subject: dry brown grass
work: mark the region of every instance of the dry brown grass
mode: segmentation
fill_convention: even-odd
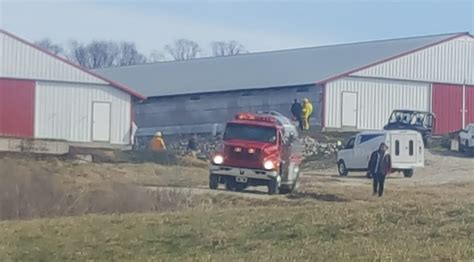
[[[137,212],[159,212],[185,209],[195,204],[195,199],[189,190],[178,189],[160,190],[148,190],[141,185],[155,185],[194,186],[204,183],[207,179],[207,172],[199,169],[181,166],[169,167],[152,164],[79,164],[61,161],[54,159],[42,160],[3,158],[0,162],[0,219],[25,219],[43,217],[69,216],[96,213],[103,214]]]

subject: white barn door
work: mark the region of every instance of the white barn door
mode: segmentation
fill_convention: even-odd
[[[109,142],[110,140],[111,115],[111,104],[106,102],[93,102],[93,108],[92,131],[92,141]]]
[[[358,105],[357,97],[357,93],[353,92],[342,92],[342,126],[345,127],[357,127],[357,103]]]

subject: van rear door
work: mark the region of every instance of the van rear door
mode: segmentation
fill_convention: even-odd
[[[416,133],[391,133],[391,139],[390,143],[391,147],[390,151],[392,158],[392,162],[405,163],[417,163],[418,146],[417,145],[418,141]]]

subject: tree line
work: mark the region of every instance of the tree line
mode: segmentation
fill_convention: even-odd
[[[204,54],[202,48],[194,41],[187,39],[179,39],[171,43],[164,46],[163,51],[154,51],[147,55],[142,53],[137,50],[135,43],[125,41],[119,42],[99,40],[95,40],[88,43],[82,43],[75,40],[70,42],[66,47],[60,44],[52,42],[50,39],[46,38],[42,40],[35,42],[35,44],[55,54],[63,57],[88,69],[93,69],[117,66],[124,66],[172,60],[178,61],[194,59],[200,57]],[[229,41],[215,41],[210,43],[211,56],[230,56],[242,54],[248,52],[242,44],[235,40]]]

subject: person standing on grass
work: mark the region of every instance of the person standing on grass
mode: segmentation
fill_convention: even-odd
[[[193,159],[197,159],[198,147],[198,141],[197,136],[195,133],[188,141],[187,149],[188,153],[190,153]]]
[[[391,158],[387,151],[388,147],[385,143],[381,143],[378,150],[372,153],[369,162],[368,170],[368,174],[373,177],[373,195],[378,195],[379,197],[383,196],[385,179],[387,175],[391,172],[392,163]]]

